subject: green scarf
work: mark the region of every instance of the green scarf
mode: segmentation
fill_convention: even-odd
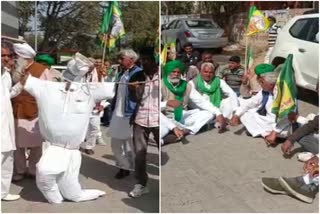
[[[175,87],[168,81],[168,77],[164,77],[163,80],[166,87],[175,95],[175,99],[181,102],[183,102],[183,99],[185,91],[187,87],[187,81],[183,80],[180,80],[179,84]],[[182,118],[183,109],[183,105],[180,106],[174,109],[174,117],[176,121],[180,122]]]
[[[219,108],[221,103],[222,97],[222,93],[220,87],[220,79],[217,77],[216,77],[211,81],[209,89],[205,87],[204,82],[200,74],[198,74],[196,78],[196,86],[200,93],[205,94],[207,94],[210,98],[210,102],[215,106]]]

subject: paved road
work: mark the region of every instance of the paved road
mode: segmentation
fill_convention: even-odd
[[[149,147],[148,161],[149,184],[150,193],[138,199],[133,199],[128,197],[127,194],[133,187],[135,180],[133,175],[130,175],[126,180],[117,180],[113,177],[118,170],[113,165],[113,158],[110,145],[110,139],[104,134],[104,138],[108,144],[107,146],[96,146],[94,156],[83,155],[80,178],[80,182],[84,188],[96,188],[107,192],[106,196],[97,200],[79,203],[67,202],[57,205],[48,204],[36,187],[34,180],[26,180],[17,184],[13,184],[11,188],[11,193],[20,193],[23,199],[13,202],[2,202],[2,212],[27,213],[35,213],[42,212],[49,213],[53,212],[64,213],[78,213],[82,212],[87,213],[107,213],[116,212],[120,213],[149,212],[158,212],[159,208],[159,165],[158,150],[154,147]],[[106,133],[106,128],[103,127],[103,134]]]
[[[258,212],[318,212],[319,202],[317,197],[313,204],[307,204],[287,196],[283,195],[273,195],[264,191],[260,183],[262,177],[296,176],[301,174],[303,164],[297,161],[296,156],[289,159],[283,158],[279,145],[274,148],[267,148],[262,138],[255,138],[247,137],[245,133],[240,134],[235,134],[242,126],[231,127],[229,131],[223,134],[218,134],[215,129],[192,136],[187,136],[188,144],[178,143],[162,147],[161,186],[161,212]],[[299,106],[301,115],[307,115],[307,113],[318,112],[318,107],[312,105],[304,102],[299,102]]]

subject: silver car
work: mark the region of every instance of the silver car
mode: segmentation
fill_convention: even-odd
[[[224,30],[215,23],[212,19],[196,18],[184,18],[180,19],[176,19],[172,21],[163,29],[161,33],[162,43],[174,41],[176,42],[177,51],[180,51],[185,43],[191,43],[194,48],[221,48],[226,46],[228,42],[228,39],[225,34]]]

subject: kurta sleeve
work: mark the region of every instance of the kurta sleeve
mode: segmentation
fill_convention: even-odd
[[[106,99],[110,99],[114,97],[114,91],[115,83],[108,82],[104,82],[102,83],[88,83],[89,85],[90,91],[96,103],[100,102],[101,101]]]
[[[290,136],[287,138],[292,142],[294,142],[299,140],[303,137],[310,134],[315,132],[319,130],[319,115],[317,115],[314,119],[310,121],[306,124],[299,128]]]
[[[43,88],[44,81],[34,77],[30,75],[29,75],[24,86],[24,90],[25,90],[29,93],[36,98],[39,98],[40,96],[41,89]]]
[[[228,96],[229,98],[230,96],[231,101],[233,106],[238,106],[238,99],[236,94],[232,89],[225,81],[221,79],[220,82],[220,86],[223,93],[223,94]]]
[[[190,95],[190,98],[191,102],[197,106],[199,108],[203,110],[206,110],[217,116],[220,115],[221,115],[221,111],[211,103],[208,101],[203,97],[201,95],[194,87],[192,84]]]
[[[260,90],[256,95],[247,100],[246,100],[245,104],[239,106],[236,110],[235,114],[238,116],[240,116],[250,109],[253,108],[257,107],[261,103],[262,97],[262,90]]]
[[[11,99],[19,95],[23,89],[23,85],[19,82],[13,86],[10,90],[10,97]]]

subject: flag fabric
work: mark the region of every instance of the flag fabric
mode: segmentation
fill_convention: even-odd
[[[122,13],[121,12],[117,1],[110,1],[109,6],[106,10],[104,14],[103,19],[101,23],[98,35],[102,43],[102,44],[106,45],[106,47],[110,49],[115,47],[116,45],[116,41],[124,36],[125,32],[123,24],[121,17]]]
[[[168,44],[166,43],[165,42],[161,51],[161,56],[160,58],[161,62],[161,66],[164,66],[166,64],[167,56],[168,48]]]
[[[293,54],[289,54],[281,70],[276,83],[276,90],[276,96],[274,101],[272,105],[272,112],[276,114],[277,119],[279,120],[283,118],[289,114],[291,112],[296,112],[297,110],[297,92],[295,83],[293,70],[292,65]]]
[[[249,11],[248,18],[248,22],[246,30],[246,35],[248,36],[256,34],[261,32],[265,32],[269,27],[270,24],[268,19],[263,14],[260,10],[257,10],[255,6],[251,6]]]

